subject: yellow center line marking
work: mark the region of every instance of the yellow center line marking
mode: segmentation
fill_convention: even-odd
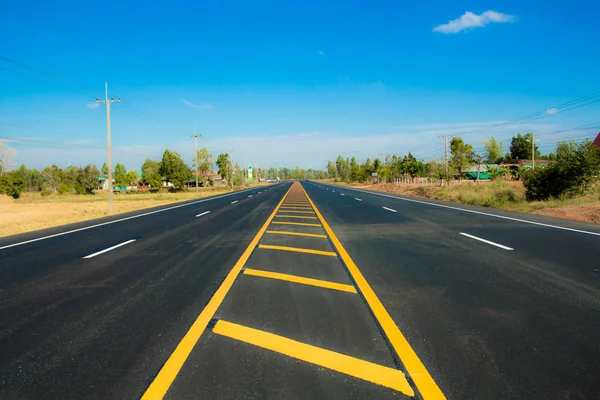
[[[314,216],[314,211],[310,211],[294,210],[285,209],[284,211],[282,208],[281,212],[290,213],[296,213],[309,214],[313,214]]]
[[[308,206],[282,206],[281,209],[305,209],[312,210],[312,207]]]
[[[383,366],[335,352],[310,345],[270,333],[221,320],[219,320],[213,329],[214,333],[257,346],[326,368],[346,374],[373,383],[396,390],[408,396],[414,396],[414,392],[403,373],[399,370]]]
[[[310,203],[306,202],[304,204],[304,202],[302,203],[284,203],[283,207],[288,206],[310,206]]]
[[[316,250],[302,248],[290,247],[286,246],[268,245],[262,245],[262,244],[257,247],[263,249],[279,250],[304,253],[336,257],[338,256],[335,252]]]
[[[322,234],[304,233],[285,231],[266,231],[267,234],[292,235],[297,236],[311,237],[322,238],[327,238],[327,236]]]
[[[336,290],[352,293],[357,293],[355,287],[351,285],[338,283],[327,281],[296,276],[294,275],[273,272],[253,269],[246,268],[243,273],[248,275],[279,280],[297,283],[307,285]]]
[[[302,186],[302,189],[306,195],[334,246],[347,267],[349,272],[372,312],[379,323],[392,346],[402,362],[408,373],[411,377],[424,400],[441,399],[446,399],[446,398],[408,342],[358,268],[306,192]]]
[[[286,225],[307,226],[312,227],[322,227],[322,225],[318,224],[305,223],[293,222],[285,222],[275,221],[271,224]]]
[[[166,394],[180,370],[208,324],[228,292],[266,230],[290,191],[291,186],[244,252],[215,293],[207,305],[194,322],[186,334],[161,369],[142,397],[141,400],[151,400],[162,399]]]
[[[318,219],[317,217],[303,216],[299,216],[282,214],[278,214],[274,217],[281,218],[287,218],[306,219]]]

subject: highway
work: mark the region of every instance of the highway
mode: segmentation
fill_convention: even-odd
[[[309,181],[289,182],[0,239],[0,399],[444,399],[600,399],[600,228],[594,225],[531,215],[390,195]]]

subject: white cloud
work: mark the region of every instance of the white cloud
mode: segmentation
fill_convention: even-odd
[[[558,109],[556,108],[552,108],[547,110],[544,112],[548,115],[553,115],[557,113],[558,113]]]
[[[188,101],[184,99],[182,99],[181,102],[188,107],[194,109],[212,109],[213,107],[213,105],[205,103],[200,104],[198,105]]]
[[[87,103],[87,107],[90,109],[94,109],[99,107],[99,103]]]
[[[318,53],[319,56],[325,56],[325,55],[323,50],[319,50]]]
[[[514,16],[497,12],[495,11],[489,10],[479,15],[468,11],[459,18],[450,21],[446,24],[439,25],[432,30],[435,32],[439,32],[447,34],[452,34],[460,32],[464,30],[483,27],[491,23],[503,23],[512,22],[516,19]]]

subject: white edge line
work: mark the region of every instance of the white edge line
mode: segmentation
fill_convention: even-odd
[[[252,196],[253,195],[249,195],[248,198],[251,198]]]
[[[397,210],[392,209],[387,207],[382,207],[382,208],[392,212],[397,213]]]
[[[468,237],[472,239],[480,241],[487,244],[501,248],[505,250],[511,251],[514,250],[513,248],[498,244],[499,243],[492,242],[469,234],[463,233],[461,231],[460,235]]]
[[[345,194],[343,193],[340,194],[343,196],[345,196]]]
[[[144,213],[119,219],[102,223],[80,228],[51,235],[33,239],[0,247],[1,250],[26,244],[47,239],[65,235],[94,228],[111,224],[128,220],[150,215],[167,211],[200,203],[218,199],[240,193],[251,189],[247,189],[243,191],[228,193],[217,197],[213,197],[196,201],[190,203],[182,204],[162,209]]]
[[[229,204],[234,204],[238,202],[238,200],[234,200],[236,201],[233,201]]]
[[[128,244],[136,241],[136,239],[132,239],[127,241],[108,248],[89,255],[82,258],[87,259],[92,258],[96,256],[107,252],[126,245]]]
[[[199,214],[194,217],[199,217],[207,214],[211,212],[210,211],[206,211],[204,212]]]
[[[355,200],[360,201],[361,201],[363,200],[359,198],[355,198]]]
[[[597,236],[600,236],[600,233],[588,231],[554,225],[521,219],[517,218],[498,215],[479,211],[460,208],[441,204],[431,203],[424,201],[393,196],[354,188],[347,188],[349,189],[363,193],[405,201],[437,207],[456,210],[481,215],[518,222],[540,226],[557,229],[586,234]]]

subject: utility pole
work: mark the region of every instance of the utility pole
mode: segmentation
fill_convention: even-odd
[[[194,133],[189,136],[193,138],[194,138],[195,144],[195,182],[196,186],[195,189],[196,193],[196,197],[199,197],[198,180],[198,167],[199,169],[198,160],[198,138],[203,136],[200,134],[196,133],[196,131],[194,128]]]
[[[248,168],[247,167],[246,153],[244,153],[244,160],[243,171],[244,185],[245,186],[248,181],[247,172]]]
[[[533,132],[531,132],[532,138],[531,136],[532,150],[532,170],[535,170],[535,133]]]
[[[109,204],[109,213],[112,214],[113,212],[113,195],[112,172],[112,163],[111,140],[110,110],[111,103],[116,102],[121,102],[120,97],[116,100],[112,97],[109,101],[108,94],[108,85],[105,81],[105,100],[96,99],[97,104],[100,102],[105,103],[106,107],[107,123],[107,145],[108,161],[107,166],[108,172],[109,194],[108,192]]]
[[[449,185],[448,178],[449,173],[448,168],[448,136],[442,136],[444,139],[445,144],[444,149],[444,161],[445,173],[446,185]]]
[[[536,133],[532,132],[532,169],[535,170],[535,134]]]

